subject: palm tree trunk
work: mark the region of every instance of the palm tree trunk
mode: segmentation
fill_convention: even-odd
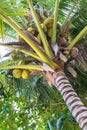
[[[68,79],[65,75],[64,72],[60,71],[61,72],[57,72],[55,78],[54,76],[56,87],[63,97],[63,98],[67,105],[69,109],[73,116],[79,124],[79,125],[82,129],[83,130],[87,130],[87,107],[84,106],[84,105],[74,90],[71,85]]]

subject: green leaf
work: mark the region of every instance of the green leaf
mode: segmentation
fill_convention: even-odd
[[[6,2],[8,1],[2,1],[4,2],[0,2],[0,13],[4,13],[3,12],[8,16],[24,16],[28,15],[28,10],[29,9],[18,6],[21,4],[17,4],[17,2],[15,6],[12,2],[11,4],[11,1]],[[9,8],[8,9],[8,7],[9,7]]]

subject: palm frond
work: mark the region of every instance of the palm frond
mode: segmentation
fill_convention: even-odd
[[[80,1],[76,0],[71,0],[73,1],[69,0],[65,0],[67,1],[60,0],[59,7],[59,17],[58,15],[59,21],[63,23],[63,22],[66,18],[66,17],[69,13],[71,9],[72,8],[74,8],[74,10],[72,11],[71,16],[71,17],[74,16],[73,18],[72,25],[73,30],[72,35],[76,36],[78,33],[79,32],[87,25],[87,7],[86,9],[87,2],[84,0],[78,0]],[[54,15],[52,14],[55,2],[55,0],[51,0],[47,1],[46,0],[42,1],[41,0],[37,1],[38,0],[33,0],[33,1],[38,8],[41,7],[37,5],[40,5],[46,8],[47,10],[51,10],[51,15]],[[74,7],[74,5],[77,7],[75,8]]]
[[[59,94],[58,94],[56,89],[53,87],[46,84],[48,83],[44,82],[45,79],[41,76],[37,75],[39,76],[33,76],[28,80],[19,79],[18,81],[18,79],[14,79],[15,81],[16,86],[18,89],[21,95],[22,93],[25,97],[26,94],[27,98],[33,99],[32,98],[32,97],[36,97],[38,100],[38,102],[44,102],[42,103],[52,102],[50,103],[54,102],[58,102],[57,97],[61,95]],[[61,100],[60,98],[59,100]]]
[[[75,37],[78,33],[79,32],[87,25],[87,11],[86,4],[87,6],[87,1],[83,0],[80,0],[78,3],[77,10],[74,16],[74,18],[72,22],[73,26],[73,28],[72,35],[73,33]]]
[[[86,72],[85,71],[87,72],[87,44],[85,42],[85,45],[81,44],[82,45],[78,45],[80,46],[78,55],[76,59],[76,67],[78,64],[78,66],[81,70],[82,71]]]
[[[11,0],[9,1],[5,1],[1,2],[0,0],[0,11],[2,14],[4,11],[7,16],[23,16],[28,15],[28,11],[27,8],[23,8],[23,6],[20,2],[18,5],[16,1],[15,5]],[[22,7],[21,8],[21,6],[22,6]],[[9,8],[8,9],[8,7],[9,7]]]

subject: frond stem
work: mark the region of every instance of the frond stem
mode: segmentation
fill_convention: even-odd
[[[34,58],[38,60],[39,61],[41,61],[41,59],[36,53],[32,52],[29,51],[20,47],[12,46],[13,45],[0,44],[0,46],[4,46],[10,48],[17,50],[21,52]]]
[[[41,39],[43,43],[44,48],[46,52],[46,53],[50,58],[53,57],[53,54],[49,46],[48,42],[44,33],[41,27],[40,22],[38,19],[37,15],[33,7],[31,0],[27,0],[27,1],[29,4],[32,14],[34,18],[34,20],[36,23],[38,30],[40,34]]]
[[[76,44],[87,32],[87,26],[85,26],[82,30],[75,38],[68,47],[69,50],[71,50]]]
[[[57,19],[59,7],[59,0],[56,0],[55,4],[55,8],[54,17],[53,24],[52,37],[51,41],[54,45],[56,42],[56,33],[57,23]]]
[[[8,66],[0,67],[0,70],[7,69],[23,69],[36,70],[43,71],[43,68],[41,66],[37,65],[15,65],[13,66]]]
[[[12,22],[9,18],[2,14],[0,14],[0,17],[9,25],[17,32],[18,32],[23,39],[27,42],[27,45],[28,43],[31,47],[43,61],[44,62],[48,64],[49,66],[53,68],[58,67],[58,65],[49,59],[41,50],[34,42],[33,40],[32,42],[32,40],[27,37],[29,36],[27,36],[19,29],[17,25],[14,25],[16,24]]]

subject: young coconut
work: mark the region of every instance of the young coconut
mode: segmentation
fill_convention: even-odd
[[[18,69],[14,69],[12,72],[13,76],[16,78],[20,78],[22,74],[22,70]]]
[[[44,20],[44,24],[49,28],[51,28],[53,25],[53,18],[49,18],[51,17],[47,18]]]
[[[29,77],[29,71],[27,70],[23,70],[22,73],[22,78],[24,79],[28,79]]]

